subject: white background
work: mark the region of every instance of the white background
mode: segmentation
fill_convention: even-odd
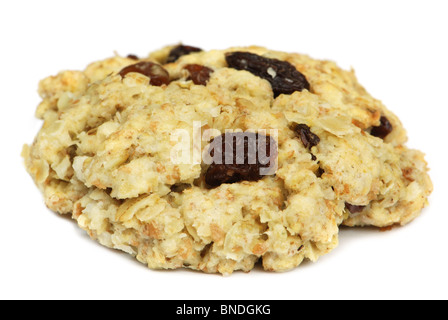
[[[92,1],[15,1],[0,1],[0,91],[1,127],[0,184],[1,190],[0,227],[0,298],[63,299],[369,299],[448,298],[448,247],[447,140],[448,90],[447,1],[315,1],[249,1],[245,0],[197,1]],[[50,212],[44,205],[40,194],[23,167],[20,154],[23,143],[31,143],[41,124],[33,117],[39,98],[36,92],[39,79],[66,69],[82,69],[89,63],[119,53],[144,55],[167,44],[180,42],[208,49],[223,49],[230,46],[256,44],[279,50],[305,53],[317,58],[334,60],[344,68],[354,67],[361,83],[401,118],[409,134],[409,146],[423,150],[427,155],[435,190],[422,216],[408,226],[383,233],[373,229],[341,230],[339,248],[315,263],[305,263],[294,271],[278,274],[255,270],[248,274],[239,272],[227,277],[190,271],[151,271],[126,255],[103,247],[90,239],[72,220]]]

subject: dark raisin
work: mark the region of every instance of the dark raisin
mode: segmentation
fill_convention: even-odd
[[[349,203],[346,202],[345,204],[345,208],[351,213],[353,214],[362,212],[366,206],[361,206],[353,205]]]
[[[392,132],[393,128],[393,127],[389,120],[384,116],[383,115],[380,119],[380,126],[373,127],[371,130],[371,135],[383,139],[385,139],[387,135],[388,135]]]
[[[171,50],[167,59],[167,63],[171,63],[176,61],[182,56],[187,55],[191,53],[197,52],[201,52],[203,50],[201,49],[196,47],[184,45],[179,45]]]
[[[266,175],[274,174],[273,169],[277,152],[277,145],[274,139],[267,136],[256,133],[246,132],[237,132],[235,133],[226,133],[215,138],[211,143],[209,153],[213,161],[206,173],[205,178],[206,183],[212,187],[216,187],[224,183],[234,183],[242,181],[257,181],[261,179]]]
[[[326,172],[320,167],[319,167],[316,173],[316,175],[318,178],[322,177],[322,175]]]
[[[310,127],[305,124],[293,124],[293,129],[295,132],[300,138],[305,148],[310,149],[314,146],[318,145],[320,141],[320,138],[315,134],[311,132]]]
[[[192,80],[194,84],[199,85],[203,85],[205,86],[210,78],[211,73],[213,73],[212,69],[201,65],[195,64],[189,64],[184,67],[189,73],[189,78],[188,76],[187,80]]]
[[[301,91],[305,89],[310,90],[310,85],[305,76],[296,69],[290,62],[267,58],[248,52],[232,52],[226,54],[226,60],[229,67],[239,70],[246,70],[257,76],[270,82],[275,98],[281,94],[291,94],[296,91]]]
[[[139,60],[139,57],[138,56],[133,54],[130,54],[126,57],[133,60]]]
[[[150,78],[150,84],[156,86],[166,85],[169,84],[169,73],[161,66],[155,63],[147,61],[143,61],[133,65],[128,66],[121,70],[119,73],[123,78],[129,73],[133,72],[142,74]]]

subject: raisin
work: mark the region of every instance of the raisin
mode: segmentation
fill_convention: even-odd
[[[366,206],[361,206],[353,205],[349,203],[346,202],[345,204],[345,208],[351,213],[353,214],[362,212]]]
[[[371,130],[371,135],[383,139],[385,139],[387,135],[388,135],[392,132],[393,128],[393,127],[389,120],[384,116],[383,115],[380,119],[380,126],[373,127]]]
[[[169,84],[169,73],[161,66],[155,63],[147,61],[143,61],[133,65],[128,66],[121,70],[119,73],[123,78],[129,73],[133,72],[142,74],[150,78],[150,84],[156,86],[166,85]]]
[[[176,61],[182,56],[187,55],[191,53],[197,52],[201,52],[203,50],[201,49],[196,47],[184,45],[179,45],[171,50],[167,59],[166,63],[171,63]]]
[[[201,65],[195,64],[189,64],[184,67],[189,73],[189,78],[188,76],[187,80],[192,80],[194,84],[199,85],[206,85],[210,77],[211,73],[213,73],[212,69]]]
[[[133,54],[130,54],[126,56],[128,57],[126,58],[134,60],[139,60],[139,57],[138,56]]]
[[[266,80],[270,83],[274,93],[274,98],[282,94],[291,94],[296,91],[301,91],[305,89],[310,90],[310,85],[305,76],[296,69],[290,62],[267,58],[248,52],[232,52],[226,54],[226,60],[229,67],[239,70],[246,70],[257,76]]]
[[[293,124],[293,129],[295,132],[300,138],[305,148],[310,149],[314,146],[318,145],[320,141],[320,138],[315,134],[311,132],[310,127],[305,124]]]
[[[235,133],[226,133],[215,138],[210,144],[209,154],[213,160],[205,175],[205,180],[208,185],[212,187],[217,187],[224,183],[234,183],[242,181],[258,181],[268,174],[273,174],[272,169],[275,164],[275,158],[277,155],[277,145],[274,139],[269,136],[248,132],[237,132]]]
[[[319,167],[316,173],[316,177],[321,178],[324,173],[325,173],[324,169],[323,169],[320,167]]]

